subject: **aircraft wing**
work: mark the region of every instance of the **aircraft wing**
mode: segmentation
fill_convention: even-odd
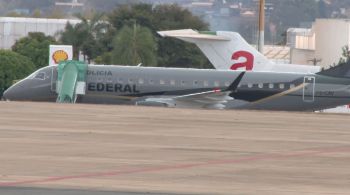
[[[243,77],[245,72],[242,72],[232,83],[230,86],[225,89],[215,89],[201,92],[177,96],[152,97],[148,97],[141,102],[137,102],[137,104],[142,105],[156,105],[154,104],[163,105],[169,107],[181,107],[192,108],[190,107],[200,108],[221,109],[225,108],[225,104],[228,101],[234,99],[229,94],[236,90],[239,84]]]
[[[206,108],[221,109],[225,108],[224,102],[225,103],[229,100],[233,100],[233,98],[229,96],[230,92],[223,92],[219,90],[211,90],[213,91],[208,91],[180,96],[156,97],[150,97],[145,99],[143,104],[139,102],[138,104],[142,105],[147,105],[147,103],[154,104],[158,104],[163,105],[167,107],[174,107],[197,108]]]

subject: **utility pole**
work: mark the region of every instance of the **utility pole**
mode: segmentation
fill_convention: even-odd
[[[264,43],[264,38],[265,22],[265,0],[260,0],[259,7],[259,36],[258,45],[258,49],[260,53],[263,53]]]

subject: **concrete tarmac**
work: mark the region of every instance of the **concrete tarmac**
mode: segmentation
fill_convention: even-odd
[[[70,189],[77,189],[71,193],[87,192],[104,195],[109,193],[160,194],[218,194],[243,195],[247,194],[272,195],[319,194],[346,195],[350,193],[350,115],[315,113],[203,110],[157,108],[129,106],[85,105],[79,104],[73,105],[63,104],[16,102],[0,102],[0,193],[13,195],[21,194],[21,190],[32,190],[32,195],[53,190],[55,195],[62,195]]]
[[[153,194],[146,192],[143,193],[139,192],[129,192],[107,191],[86,190],[80,189],[52,189],[40,188],[18,187],[1,187],[0,190],[0,194],[3,195],[186,195],[184,194],[173,194],[155,193],[151,193]]]

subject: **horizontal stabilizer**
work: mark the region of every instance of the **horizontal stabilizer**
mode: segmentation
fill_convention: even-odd
[[[159,32],[157,33],[163,37],[172,37],[180,39],[191,42],[195,42],[190,40],[192,39],[202,40],[219,41],[230,41],[230,38],[222,36],[217,35],[213,33],[201,33],[197,31],[190,29],[185,29],[181,30],[177,30],[163,31],[157,31]]]

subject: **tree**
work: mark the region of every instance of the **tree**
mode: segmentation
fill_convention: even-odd
[[[37,18],[41,18],[41,10],[39,9],[35,9],[32,14],[32,17]]]
[[[73,49],[73,58],[78,59],[79,55],[80,48],[82,44],[82,36],[79,36],[83,33],[79,31],[79,29],[68,22],[65,27],[65,29],[64,31],[60,33],[60,37],[59,41],[64,44],[71,45],[72,45]]]
[[[157,31],[160,30],[179,29],[190,28],[204,31],[209,30],[209,25],[200,18],[198,16],[194,16],[189,10],[179,6],[180,5],[174,4],[162,4],[154,7],[153,12],[153,19],[152,23],[154,23],[154,25]]]
[[[212,65],[210,63],[200,50],[193,44],[171,38],[159,38],[158,42],[159,46],[158,53],[158,64],[163,66],[174,67],[182,67],[205,68],[212,68]],[[206,23],[198,17],[193,15],[190,11],[179,6],[175,4],[170,5],[159,5],[154,8],[154,17],[153,22],[156,30],[181,29],[188,29],[188,28],[205,31],[209,29],[208,24]]]
[[[83,53],[84,57],[86,57],[89,62],[97,57],[107,51],[108,44],[107,46],[103,41],[105,36],[109,31],[110,25],[102,20],[104,14],[95,13],[93,17],[89,19],[80,14],[76,14],[76,17],[82,21],[74,26],[69,23],[66,25],[65,30],[61,34],[60,41],[64,44],[68,44],[73,45],[74,50],[73,53],[75,58],[77,59],[80,51]]]
[[[134,21],[141,26],[149,28],[155,37],[159,37],[155,40],[158,42],[158,53],[157,64],[162,66],[185,67],[189,67],[206,68],[210,67],[209,63],[205,56],[201,53],[199,49],[192,44],[176,40],[175,39],[161,38],[157,35],[157,31],[162,30],[180,29],[189,28],[200,30],[208,30],[208,24],[206,23],[198,17],[193,15],[190,11],[175,4],[171,5],[158,5],[154,7],[148,4],[134,4],[130,5],[127,5],[120,7],[115,10],[108,16],[111,24],[119,31],[123,26],[128,25]]]
[[[31,61],[30,59],[15,52],[7,50],[0,50],[0,97],[1,97],[4,91],[13,84],[14,80],[22,79],[23,78],[35,70],[35,66]]]
[[[18,13],[14,11],[8,13],[7,12],[6,17],[26,17],[26,15],[19,13]]]
[[[156,28],[153,24],[154,15],[153,14],[153,9],[151,4],[133,4],[131,5],[123,5],[112,11],[112,12],[108,17],[111,24],[118,30],[119,30],[126,25],[130,25],[130,24],[135,22],[140,25],[148,28],[155,32]]]
[[[339,60],[339,61],[337,65],[345,63],[348,63],[350,60],[350,52],[349,47],[348,45],[344,45],[346,46],[342,47],[342,55],[340,59]]]
[[[56,42],[54,38],[50,36],[46,36],[44,33],[38,32],[32,32],[26,37],[19,39],[12,47],[13,51],[18,53],[31,59],[31,61],[35,64],[36,68],[38,68],[43,67],[48,65],[49,55],[49,45],[51,44],[55,44]]]
[[[155,66],[157,62],[156,59],[156,51],[157,47],[153,35],[149,29],[141,26],[135,23],[132,27],[125,25],[120,31],[115,38],[114,43],[115,46],[112,52],[113,60],[114,63],[118,64],[131,65],[135,65],[141,63],[146,66],[150,65]]]
[[[62,9],[55,7],[50,13],[48,16],[48,18],[58,19],[62,19],[66,17],[66,15]]]

